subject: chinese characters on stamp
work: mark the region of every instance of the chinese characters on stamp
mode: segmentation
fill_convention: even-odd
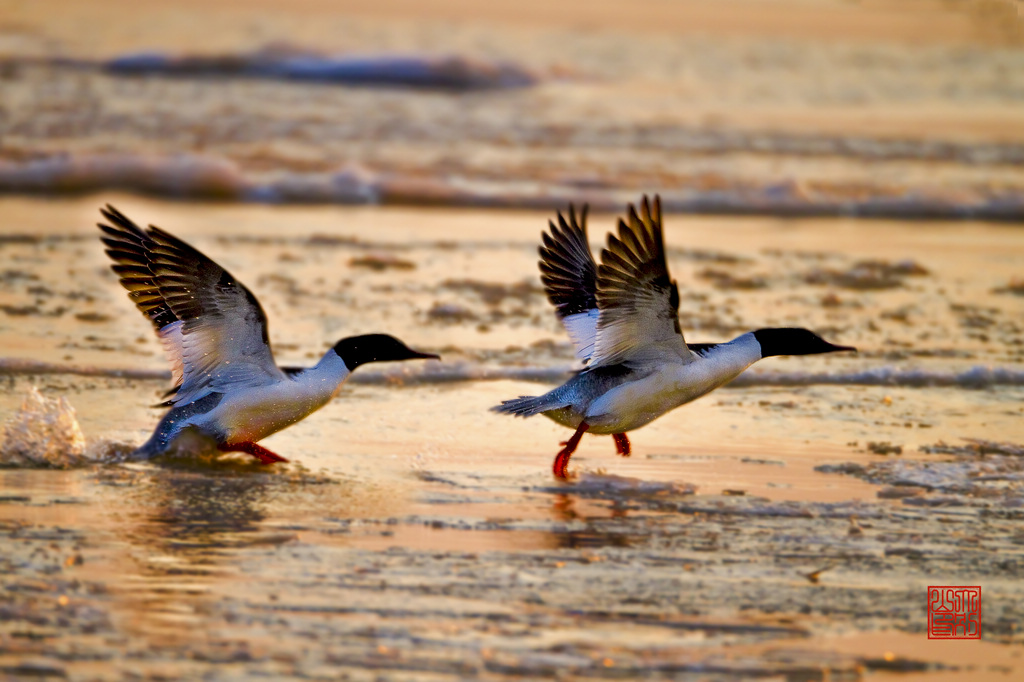
[[[981,586],[928,586],[928,639],[981,639]]]

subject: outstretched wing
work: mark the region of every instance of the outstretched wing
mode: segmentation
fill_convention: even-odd
[[[586,219],[588,207],[584,204],[578,222],[574,206],[570,205],[567,219],[559,211],[557,224],[549,220],[549,232],[543,233],[543,245],[539,248],[541,277],[548,299],[554,307],[576,350],[576,357],[586,362],[593,353],[598,315],[596,292],[597,265],[590,250],[586,232]]]
[[[183,377],[183,365],[181,347],[181,322],[163,298],[157,280],[152,272],[149,253],[154,244],[149,235],[116,209],[109,205],[100,211],[113,225],[97,224],[106,235],[100,238],[106,246],[106,253],[114,262],[112,268],[138,309],[151,321],[165,349],[172,368],[172,393],[179,391]]]
[[[694,358],[684,341],[678,318],[679,293],[675,282],[669,278],[663,244],[660,198],[656,194],[653,214],[647,196],[643,198],[641,216],[633,205],[629,206],[628,224],[620,219],[618,237],[609,233],[607,247],[602,251],[601,264],[597,272],[597,303],[600,311],[594,352],[590,364],[590,368],[633,362],[661,362],[690,363]]]
[[[222,392],[232,387],[266,385],[284,376],[274,363],[270,347],[265,314],[252,293],[216,263],[186,243],[154,226],[143,230],[110,205],[102,212],[112,225],[99,224],[107,253],[115,263],[112,267],[135,304],[154,325],[171,361],[174,387],[172,405],[188,404],[212,392]]]

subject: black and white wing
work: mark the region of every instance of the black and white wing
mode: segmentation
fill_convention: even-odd
[[[602,251],[601,262],[597,272],[597,302],[599,310],[595,346],[589,367],[609,366],[624,363],[671,362],[686,364],[695,358],[685,344],[678,318],[679,293],[676,284],[669,277],[664,250],[660,198],[655,196],[653,213],[646,195],[642,203],[642,216],[632,204],[629,208],[628,223],[620,219],[618,237],[609,233],[607,247]]]
[[[144,230],[110,205],[100,211],[111,225],[99,223],[107,253],[115,263],[112,267],[135,304],[154,325],[171,361],[174,398],[169,402],[175,405],[188,404],[212,392],[222,392],[233,387],[266,385],[285,377],[273,360],[269,342],[266,317],[259,303],[249,290],[213,261],[183,241],[154,226]]]
[[[593,354],[598,316],[596,293],[597,266],[590,249],[586,232],[587,205],[584,205],[578,221],[574,207],[570,205],[567,219],[559,211],[557,224],[549,220],[549,232],[542,233],[543,245],[539,248],[541,277],[548,299],[554,307],[576,350],[576,357],[586,362]]]

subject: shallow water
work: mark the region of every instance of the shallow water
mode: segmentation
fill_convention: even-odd
[[[721,9],[691,1],[551,7],[550,3],[498,1],[481,8],[462,2],[435,1],[428,12],[410,3],[260,2],[256,9],[229,2],[150,2],[49,0],[46,4],[0,1],[0,135],[0,191],[58,194],[126,188],[150,195],[266,202],[426,204],[554,208],[585,198],[609,210],[657,187],[668,207],[704,212],[985,218],[1018,221],[1024,216],[1024,55],[1017,11],[1006,2],[951,4],[919,0],[913,10],[884,3],[726,2]],[[335,58],[413,61],[426,68],[450,60],[523,74],[515,88],[399,88],[386,76],[359,88],[293,79],[266,64],[269,56],[306,54],[305,70],[330,71]],[[167,62],[141,75],[109,68],[143,52]]]
[[[891,674],[1004,679],[1015,671],[1021,596],[1019,445],[1022,441],[1022,298],[1014,292],[1024,234],[1005,225],[665,217],[670,267],[681,288],[683,328],[691,341],[717,341],[760,325],[805,324],[861,349],[859,354],[765,360],[749,384],[722,389],[631,434],[635,455],[618,459],[609,438],[585,437],[572,465],[581,477],[567,485],[550,478],[551,458],[568,432],[547,421],[509,419],[486,411],[505,397],[544,390],[550,383],[514,379],[521,369],[539,368],[550,382],[572,365],[571,351],[537,285],[535,247],[546,213],[392,208],[281,208],[164,202],[106,194],[72,200],[3,199],[0,347],[4,349],[0,418],[12,414],[30,385],[69,401],[92,448],[140,444],[160,415],[151,405],[166,386],[160,348],[109,272],[92,224],[98,202],[110,202],[140,221],[156,223],[195,243],[253,289],[269,314],[271,339],[282,364],[308,364],[341,335],[385,330],[445,358],[437,367],[407,362],[394,374],[367,372],[321,412],[263,442],[294,462],[271,470],[242,459],[91,466],[68,470],[0,470],[4,600],[0,605],[0,668],[9,676],[44,675],[91,679],[277,676],[310,679],[341,674],[409,679],[674,676],[815,678],[826,667],[838,679]],[[940,582],[983,584],[986,642],[959,649],[925,639],[925,587]],[[974,388],[949,383],[835,384],[874,370],[938,377],[973,372],[980,366],[1005,377]],[[598,213],[590,222],[594,238],[613,226],[612,216]],[[27,369],[24,360],[47,363],[47,373]],[[769,384],[783,372],[791,385]]]
[[[1024,469],[1024,231],[1024,35],[1014,3],[639,0],[629,3],[281,0],[0,1],[0,423],[13,416],[32,387],[73,407],[85,441],[78,464],[64,469],[0,467],[0,679],[567,679],[1006,680],[1021,677]],[[619,459],[609,438],[585,437],[573,460],[570,484],[551,479],[551,459],[568,433],[548,420],[515,420],[486,411],[504,398],[547,390],[574,368],[571,348],[538,287],[537,238],[555,209],[589,200],[594,248],[625,204],[655,190],[664,198],[669,266],[682,291],[680,311],[688,341],[713,343],[758,326],[806,325],[859,353],[767,360],[728,386],[631,434],[634,455]],[[258,295],[270,317],[270,337],[282,365],[310,365],[341,336],[385,330],[445,360],[361,368],[332,405],[264,442],[293,463],[265,469],[246,458],[121,462],[153,429],[168,376],[160,347],[111,274],[93,226],[106,202],[182,236],[226,266]],[[925,638],[927,585],[983,586],[983,641],[932,641]],[[365,87],[352,87],[351,57],[372,56],[387,72]],[[143,75],[112,69],[141,52],[166,60]],[[908,216],[1005,222],[907,222]],[[64,411],[49,421],[78,438]],[[0,462],[12,463],[10,440],[0,444]]]

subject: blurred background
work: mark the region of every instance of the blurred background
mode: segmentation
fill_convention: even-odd
[[[586,199],[600,207],[617,208],[643,191],[660,191],[670,209],[718,212],[1019,219],[1024,215],[1024,4],[1016,0],[778,0],[639,0],[635,2],[468,1],[228,0],[1,0],[0,5],[0,191],[56,193],[119,188],[157,195],[269,202],[355,202],[552,207]]]

